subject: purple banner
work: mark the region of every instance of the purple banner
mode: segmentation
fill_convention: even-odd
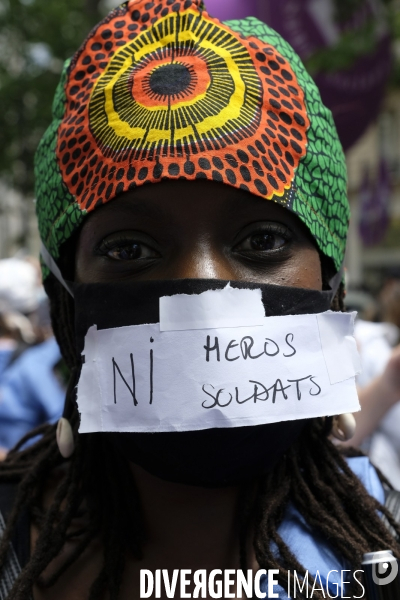
[[[379,0],[366,0],[350,21],[342,27],[338,26],[334,18],[334,0],[206,0],[207,10],[214,16],[223,20],[254,16],[267,23],[282,35],[293,47],[303,60],[307,59],[319,49],[336,47],[344,30],[360,30],[372,16],[376,25],[376,44],[374,50],[368,55],[361,57],[346,71],[319,74],[315,78],[324,102],[332,111],[344,150],[353,145],[379,113],[391,67],[391,44]]]
[[[259,7],[259,0],[206,0],[205,2],[206,8],[209,14],[223,21],[233,19],[242,19],[248,16],[253,16],[261,18]]]
[[[365,169],[364,174],[359,193],[359,230],[361,238],[365,247],[378,245],[384,238],[389,226],[390,220],[389,210],[390,206],[391,188],[390,175],[387,161],[381,158],[376,182],[371,183],[369,175],[369,169]]]
[[[360,58],[346,71],[319,74],[315,78],[324,102],[331,110],[344,148],[349,148],[362,134],[379,113],[391,67],[391,44],[383,14],[378,3],[367,0],[353,17],[350,23],[346,23],[347,30],[358,30],[366,24],[369,19],[374,18],[376,25],[376,44],[372,53]],[[264,19],[286,39],[304,60],[321,48],[336,47],[344,28],[338,26],[334,18],[334,0],[280,0],[276,3],[271,0],[266,3]]]

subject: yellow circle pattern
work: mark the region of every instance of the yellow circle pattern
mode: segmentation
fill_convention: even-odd
[[[192,10],[188,10],[183,13],[173,13],[159,20],[152,28],[143,32],[116,53],[93,89],[89,105],[90,128],[98,144],[106,156],[125,158],[131,153],[146,156],[149,151],[168,155],[171,147],[179,146],[187,147],[224,138],[230,143],[255,134],[260,121],[262,98],[262,86],[248,51],[232,33],[222,26]],[[197,60],[196,71],[202,68],[208,72],[203,74],[210,79],[203,93],[183,95],[171,104],[171,97],[166,95],[157,105],[150,106],[134,93],[144,69],[154,64],[154,71],[162,64],[185,64],[185,60]]]

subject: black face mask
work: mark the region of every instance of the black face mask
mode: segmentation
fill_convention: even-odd
[[[136,433],[103,433],[91,434],[106,436],[115,444],[128,459],[144,468],[153,475],[172,482],[211,487],[234,485],[253,478],[270,470],[297,438],[305,425],[305,419],[263,425],[178,432]],[[84,346],[84,338],[90,326],[96,324],[98,329],[103,329],[159,322],[159,297],[180,294],[199,294],[205,291],[223,289],[229,281],[187,279],[109,284],[73,284],[75,307],[77,350],[80,356]],[[276,316],[320,313],[330,309],[333,292],[232,281],[231,287],[243,289],[261,289],[266,316]]]

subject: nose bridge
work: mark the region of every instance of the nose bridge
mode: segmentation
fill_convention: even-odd
[[[223,251],[223,248],[205,236],[199,236],[191,235],[186,241],[172,261],[171,268],[173,278],[182,279],[186,278],[193,279],[230,279],[232,274]]]

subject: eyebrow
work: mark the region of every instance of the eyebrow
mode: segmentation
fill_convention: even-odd
[[[245,212],[247,217],[250,210],[257,210],[260,218],[262,217],[265,218],[260,212],[271,207],[279,206],[279,204],[271,200],[263,199],[263,198],[242,193],[240,196],[236,196],[234,200],[234,205],[235,213],[239,213],[240,217]],[[272,218],[278,218],[278,215],[277,215]]]
[[[152,204],[146,199],[142,198],[136,198],[133,196],[130,198],[124,199],[124,202],[119,204],[119,210],[128,216],[141,216],[149,218],[155,218],[163,220],[168,218],[168,213],[164,210],[163,206]],[[263,209],[263,204],[271,202],[271,201],[256,197],[252,197],[250,194],[243,193],[232,198],[232,207],[236,213],[242,214],[248,212],[250,208],[255,209]],[[118,199],[114,199],[113,202],[118,201]],[[241,190],[231,190],[236,192]],[[142,190],[138,190],[139,194]],[[274,206],[277,203],[273,202]]]
[[[242,209],[248,208],[250,204],[251,205],[255,207],[261,207],[262,204],[269,201],[252,195],[243,193],[239,196],[236,196],[235,203],[238,208]]]

